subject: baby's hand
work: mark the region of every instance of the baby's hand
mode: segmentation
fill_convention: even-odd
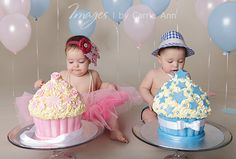
[[[109,83],[108,88],[117,90],[118,89],[116,85],[114,84],[110,84]]]
[[[103,82],[101,86],[102,90],[103,88],[108,89],[113,89],[117,90],[117,86],[114,84],[109,83],[107,82]]]
[[[37,80],[34,84],[34,88],[37,89],[41,88],[44,83],[45,85],[45,81],[41,80]]]
[[[214,92],[208,91],[210,92],[206,92],[208,97],[216,96],[216,93]]]
[[[153,102],[152,102],[150,103],[149,104],[149,110],[153,111],[152,106],[153,106]]]

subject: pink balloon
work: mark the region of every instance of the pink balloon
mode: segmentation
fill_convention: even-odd
[[[9,50],[16,54],[25,47],[28,43],[30,39],[31,35],[31,26],[29,21],[24,15],[15,13],[17,14],[11,14],[3,17],[0,22],[0,39],[4,46]]]
[[[20,13],[26,16],[28,16],[28,15],[30,11],[31,1],[29,0],[0,0],[0,18],[1,16],[1,11],[3,15],[13,14],[16,13]]]
[[[0,7],[0,21],[1,19],[4,15],[4,13],[2,9]]]
[[[228,1],[226,0],[196,0],[195,3],[195,11],[198,17],[205,26],[207,26],[208,22],[208,18],[213,9],[218,5],[222,3]]]
[[[155,14],[148,6],[144,5],[137,5],[128,9],[125,14],[124,21],[124,29],[125,31],[132,40],[136,43],[137,47],[140,47],[144,42],[144,41],[148,39],[153,32],[153,31],[155,27],[155,18],[156,18]]]

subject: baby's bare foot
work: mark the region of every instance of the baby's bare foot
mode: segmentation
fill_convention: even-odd
[[[118,130],[114,131],[111,131],[110,133],[110,137],[113,141],[114,140],[124,143],[128,143],[129,141],[128,140],[122,132]]]

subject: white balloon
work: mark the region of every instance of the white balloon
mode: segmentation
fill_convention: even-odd
[[[31,35],[31,25],[29,21],[24,15],[15,13],[17,14],[11,14],[3,17],[0,22],[0,37],[1,41],[6,48],[16,54],[21,50],[26,47],[30,39]]]
[[[22,14],[26,16],[28,16],[28,15],[30,11],[31,1],[29,0],[0,0],[0,18],[2,13],[2,17],[3,16],[11,14],[18,13]]]

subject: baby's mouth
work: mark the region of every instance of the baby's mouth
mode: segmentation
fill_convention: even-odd
[[[176,73],[178,70],[179,69],[176,69],[172,70],[172,72]]]
[[[169,73],[171,76],[174,76],[176,72],[172,71]]]

